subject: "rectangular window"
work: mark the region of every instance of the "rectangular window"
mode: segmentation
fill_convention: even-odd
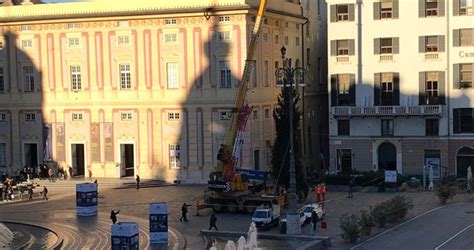
[[[266,118],[270,118],[270,109],[265,109],[264,112],[264,117]]]
[[[30,112],[29,113],[25,113],[25,122],[34,122],[36,119],[36,113]]]
[[[433,16],[438,16],[438,0],[425,0],[425,15],[426,17]]]
[[[129,26],[129,22],[126,20],[121,20],[123,21],[118,21],[118,27],[125,28],[123,27],[127,27]]]
[[[32,40],[28,40],[30,39],[26,40],[22,40],[22,48],[32,48]]]
[[[219,22],[229,22],[230,20],[230,16],[219,16]]]
[[[474,28],[472,29],[460,29],[459,32],[459,38],[460,46],[464,47],[465,46],[467,47],[474,46]]]
[[[72,113],[72,120],[75,121],[82,121],[83,119],[83,114],[81,113]]]
[[[21,31],[31,31],[32,30],[31,26],[26,25],[22,25],[20,28]]]
[[[74,66],[70,66],[71,80],[71,89],[74,91],[78,91],[82,89],[81,82],[81,73],[80,66],[76,65],[72,65]]]
[[[454,118],[453,127],[454,133],[474,133],[474,109],[472,108],[461,108],[459,109],[453,109],[453,120]]]
[[[380,53],[383,54],[390,54],[394,53],[392,51],[393,47],[392,42],[392,38],[381,38],[380,41]]]
[[[473,14],[472,7],[473,7],[472,0],[458,0],[460,1],[459,8],[459,15],[471,15]]]
[[[381,76],[381,104],[387,106],[389,106],[394,104],[394,93],[393,74],[391,73],[382,73]]]
[[[380,18],[383,19],[390,19],[392,18],[393,4],[392,0],[382,0],[380,4]]]
[[[337,51],[337,56],[347,56],[349,53],[349,40],[338,40],[336,41]]]
[[[426,75],[426,81],[425,85],[426,91],[425,96],[426,94],[426,99],[427,105],[435,105],[439,104],[438,99],[439,90],[439,86],[438,81],[439,83],[439,77],[437,72],[427,72]]]
[[[180,118],[180,113],[178,112],[169,112],[168,115],[168,120],[172,121],[175,120],[179,120]]]
[[[129,36],[123,35],[122,36],[118,36],[118,40],[117,44],[120,45],[126,45],[130,43]]]
[[[393,120],[391,119],[382,119],[381,122],[381,135],[384,136],[392,136],[393,134],[394,129],[393,128]]]
[[[166,64],[167,68],[167,83],[168,89],[177,89],[179,88],[178,79],[178,63],[174,62],[172,62]]]
[[[351,149],[337,149],[336,152],[336,171],[339,173],[347,175],[352,174],[352,153]]]
[[[77,23],[68,23],[68,29],[78,29],[79,28],[79,24]]]
[[[231,72],[230,68],[229,61],[223,60],[225,61],[219,61],[220,77],[220,87],[223,88],[230,88],[231,86]]]
[[[263,42],[267,43],[268,41],[268,33],[263,33]]]
[[[2,50],[3,49],[5,45],[3,40],[2,39],[1,37],[0,39],[0,50]]]
[[[24,91],[27,92],[33,92],[35,88],[35,83],[33,71],[33,67],[31,66],[23,66],[23,71],[24,87]]]
[[[269,65],[268,61],[264,61],[264,87],[268,87],[269,85]]]
[[[170,144],[169,147],[170,163],[170,167],[173,168],[180,168],[180,145],[178,144]]]
[[[459,73],[460,87],[463,88],[472,88],[473,86],[473,64],[469,63],[464,63],[466,64],[459,64]]]
[[[257,110],[253,110],[253,119],[258,119],[258,111]]]
[[[0,167],[6,167],[7,163],[6,158],[6,143],[0,143]]]
[[[439,51],[438,46],[438,36],[426,36],[425,39],[425,51],[428,52],[437,52]]]
[[[285,22],[285,28],[288,28],[289,27],[289,23],[287,22]]]
[[[133,118],[132,112],[122,112],[120,113],[121,117],[121,121],[131,121]]]
[[[5,88],[4,73],[4,69],[1,65],[0,68],[0,92],[5,92]]]
[[[132,89],[131,88],[131,77],[130,64],[121,64],[119,65],[120,75],[120,86],[122,90]]]
[[[175,25],[177,22],[177,20],[175,19],[166,19],[165,21],[165,25]]]
[[[438,136],[439,134],[439,120],[437,119],[426,119],[425,122],[425,128],[426,136]]]
[[[6,120],[6,113],[5,112],[1,112],[0,115],[0,122],[5,122]]]
[[[79,38],[69,38],[68,41],[68,46],[71,47],[78,47],[79,45]]]
[[[274,43],[277,44],[279,44],[279,35],[275,35],[274,39]]]
[[[350,75],[348,74],[339,74],[337,77],[337,88],[338,97],[337,95],[338,105],[342,106],[351,104],[350,103]]]
[[[289,43],[289,38],[290,37],[286,36],[285,35],[284,40],[285,45],[288,45]]]
[[[348,120],[337,120],[338,130],[338,135],[350,135],[350,120],[346,119]]]
[[[348,21],[349,21],[349,5],[338,5],[336,6],[337,14],[337,22]]]
[[[176,43],[177,41],[177,34],[165,34],[165,43],[167,44]]]
[[[226,41],[231,39],[230,31],[226,31],[224,32],[218,32],[218,36],[220,41]]]
[[[300,37],[296,37],[295,44],[296,42],[296,46],[299,46],[300,44]]]
[[[224,111],[220,112],[220,120],[230,120],[231,112],[229,111]]]

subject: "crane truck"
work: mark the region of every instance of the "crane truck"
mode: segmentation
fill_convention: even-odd
[[[198,203],[197,210],[211,208],[216,212],[225,212],[234,213],[242,211],[249,213],[253,213],[258,206],[267,206],[271,207],[274,204],[284,205],[287,199],[283,196],[269,195],[265,194],[266,188],[267,172],[244,169],[236,169],[243,141],[243,136],[246,124],[252,109],[249,105],[244,105],[245,98],[248,88],[248,84],[255,60],[255,53],[257,45],[258,34],[266,8],[267,0],[261,0],[251,35],[241,83],[239,87],[234,101],[234,105],[230,113],[230,123],[224,141],[220,146],[217,157],[218,163],[214,171],[209,174],[208,188],[205,193],[203,203]]]

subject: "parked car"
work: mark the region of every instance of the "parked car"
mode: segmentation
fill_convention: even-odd
[[[306,219],[305,215],[303,211],[299,211],[298,213],[299,217],[299,220],[300,226],[303,226]],[[285,214],[287,213],[283,214],[280,220],[280,223],[282,223],[286,224],[287,220],[287,214]]]
[[[325,216],[325,212],[323,208],[320,204],[314,203],[313,204],[309,204],[304,206],[304,207],[300,210],[304,212],[305,218],[305,222],[303,223],[310,223],[312,211],[315,211],[317,214],[319,219],[322,220],[323,220]]]

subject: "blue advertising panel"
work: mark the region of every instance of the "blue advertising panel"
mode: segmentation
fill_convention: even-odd
[[[82,183],[80,184],[76,184],[76,211],[78,216],[89,216],[96,215],[97,213],[98,198],[97,195],[97,185],[93,183]]]
[[[120,222],[122,223],[113,224],[111,227],[112,250],[125,250],[123,249],[132,250],[139,250],[139,228],[137,223],[129,222]]]
[[[168,243],[168,210],[167,203],[161,202],[159,203],[151,203],[149,206],[149,225],[150,239],[150,243],[154,244],[155,243]]]
[[[247,169],[236,169],[236,172],[240,173],[244,173],[247,177],[248,179],[253,180],[257,180],[266,181],[268,177],[268,172],[264,171],[260,171]]]

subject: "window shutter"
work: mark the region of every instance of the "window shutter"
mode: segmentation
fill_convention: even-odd
[[[455,47],[459,47],[460,45],[460,30],[458,29],[454,29],[453,32],[453,46]]]
[[[425,96],[426,89],[425,87],[426,77],[425,72],[419,72],[419,105],[426,105]]]
[[[393,90],[394,88],[393,97],[393,105],[400,105],[400,78],[399,73],[393,73]]]
[[[349,51],[349,55],[355,55],[355,40],[353,39],[349,39],[348,41]]]
[[[399,1],[397,0],[393,0],[392,3],[392,18],[394,19],[398,19],[399,17]]]
[[[445,15],[445,0],[438,0],[438,16],[440,16],[440,17]]]
[[[461,109],[453,109],[453,129],[454,133],[460,133],[460,113]]]
[[[380,38],[375,38],[374,41],[374,54],[376,55],[380,54]]]
[[[336,5],[331,5],[330,8],[330,22],[336,22],[337,18],[336,7]]]
[[[374,20],[379,20],[380,18],[380,2],[374,2],[373,9],[373,14],[374,16],[373,15]]]
[[[380,104],[380,91],[381,77],[381,73],[375,73],[374,76],[374,106],[379,106]]]
[[[419,17],[425,17],[425,0],[418,0],[419,2]]]
[[[399,38],[397,37],[393,38],[392,37],[392,42],[393,54],[399,54]]]
[[[355,12],[354,5],[355,4],[350,4],[348,5],[349,15],[349,21],[353,21],[355,20],[354,16],[355,16],[354,10]]]
[[[453,64],[453,88],[456,89],[460,89],[460,65],[458,64]]]
[[[445,52],[445,37],[446,36],[442,35],[437,37],[438,41],[438,51],[441,52]]]
[[[426,52],[425,48],[426,50],[425,41],[425,36],[419,36],[419,53],[424,53]]]
[[[331,40],[331,46],[330,50],[331,52],[331,56],[337,56],[337,40]]]
[[[438,104],[443,105],[445,105],[445,72],[443,71],[438,71]]]
[[[459,16],[459,8],[460,10],[459,6],[460,7],[459,1],[461,0],[454,0],[453,3],[453,16]]]
[[[350,87],[349,89],[350,101],[349,105],[354,106],[355,106],[356,100],[356,96],[355,79],[355,74],[350,74]]]
[[[337,76],[336,74],[332,74],[331,77],[331,106],[337,106]]]

